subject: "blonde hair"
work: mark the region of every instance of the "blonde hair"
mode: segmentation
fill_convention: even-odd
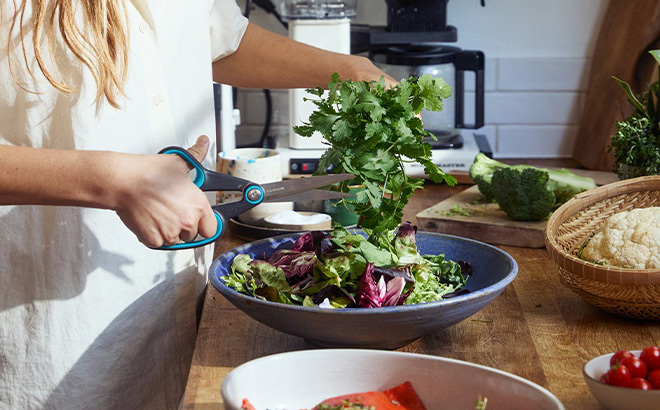
[[[74,93],[78,88],[63,81],[55,59],[55,39],[57,32],[68,49],[90,70],[97,87],[95,102],[99,103],[104,97],[113,107],[119,108],[118,97],[123,94],[128,68],[128,30],[126,22],[126,13],[121,0],[32,0],[32,46],[35,58],[40,70],[51,85],[63,93]],[[25,21],[27,0],[14,0],[14,11],[7,41],[7,50],[11,69],[10,43],[14,30],[19,30],[24,62],[30,72],[26,48],[26,32]],[[41,48],[46,40],[49,59],[53,63],[51,69]],[[80,24],[76,21],[80,9],[82,19]]]

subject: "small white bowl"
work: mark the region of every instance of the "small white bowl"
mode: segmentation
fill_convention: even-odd
[[[428,410],[444,410],[473,409],[480,395],[487,399],[487,408],[495,410],[564,410],[562,403],[546,389],[521,377],[492,368],[462,361],[435,356],[401,352],[361,349],[316,349],[277,354],[250,361],[231,371],[224,380],[221,390],[226,410],[239,410],[243,399],[247,399],[259,410],[295,410],[303,408],[310,409],[323,400],[340,395],[370,391],[381,391],[409,381]]]
[[[264,220],[264,226],[278,229],[302,231],[325,230],[331,229],[332,218],[329,215],[322,213],[302,211],[286,210],[263,218]]]
[[[605,408],[609,410],[656,410],[660,409],[660,390],[651,390],[647,391],[610,385],[603,383],[598,380],[610,367],[610,360],[614,353],[608,353],[592,359],[586,363],[583,369],[583,373],[585,381],[591,392],[598,402]],[[638,358],[642,350],[630,350]]]

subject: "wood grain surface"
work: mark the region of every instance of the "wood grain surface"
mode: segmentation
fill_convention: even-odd
[[[615,122],[622,120],[632,113],[632,108],[627,101],[624,93],[612,78],[612,75],[628,82],[636,93],[645,91],[653,76],[657,76],[657,64],[646,51],[659,47],[660,29],[660,2],[656,0],[636,0],[632,1],[610,0],[598,34],[591,64],[587,88],[578,128],[578,136],[572,156],[585,168],[609,171],[613,170],[613,154],[606,152],[612,136],[616,131]]]
[[[544,249],[502,246],[519,264],[519,274],[509,287],[492,303],[475,315],[451,327],[424,337],[399,350],[453,358],[489,366],[521,376],[548,389],[562,401],[568,410],[595,410],[600,408],[583,381],[582,367],[591,357],[621,349],[639,349],[648,345],[660,343],[660,327],[658,322],[637,321],[605,313],[589,305],[559,282],[557,268],[548,257]],[[213,287],[208,286],[198,337],[183,403],[183,410],[201,410],[224,409],[219,388],[225,375],[235,367],[252,359],[276,353],[317,347],[300,338],[281,333],[255,321],[228,303]],[[404,212],[404,219],[415,221],[417,213],[467,188],[463,185],[452,187],[427,184],[426,189],[416,193]],[[229,233],[217,243],[216,255],[245,242]]]
[[[541,248],[545,247],[544,234],[547,220],[539,221],[514,221],[494,202],[485,202],[477,186],[473,186],[428,208],[423,210],[416,215],[418,223],[418,229],[425,231],[438,232],[470,238],[492,244]],[[462,212],[468,214],[461,214],[456,212]]]

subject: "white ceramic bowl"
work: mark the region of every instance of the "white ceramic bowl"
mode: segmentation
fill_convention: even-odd
[[[610,367],[609,363],[611,358],[614,353],[608,353],[595,358],[586,363],[583,369],[583,373],[586,383],[593,395],[603,408],[610,410],[656,410],[660,409],[660,390],[643,391],[644,390],[621,387],[609,385],[598,381],[601,375],[606,372]],[[642,350],[631,350],[638,358]]]
[[[297,410],[303,408],[310,409],[321,401],[334,396],[390,388],[407,381],[411,383],[428,410],[473,410],[479,395],[488,399],[487,408],[495,410],[564,410],[562,403],[551,393],[540,386],[520,377],[495,369],[462,361],[434,356],[402,352],[359,349],[317,349],[277,354],[253,360],[238,367],[228,374],[220,388],[226,410],[239,410],[242,401],[245,397],[259,410]]]

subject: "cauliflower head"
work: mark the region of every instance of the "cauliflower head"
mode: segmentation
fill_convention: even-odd
[[[600,229],[588,242],[580,253],[580,258],[601,264],[633,269],[660,269],[660,207],[648,207],[635,209],[614,214],[605,221]]]

